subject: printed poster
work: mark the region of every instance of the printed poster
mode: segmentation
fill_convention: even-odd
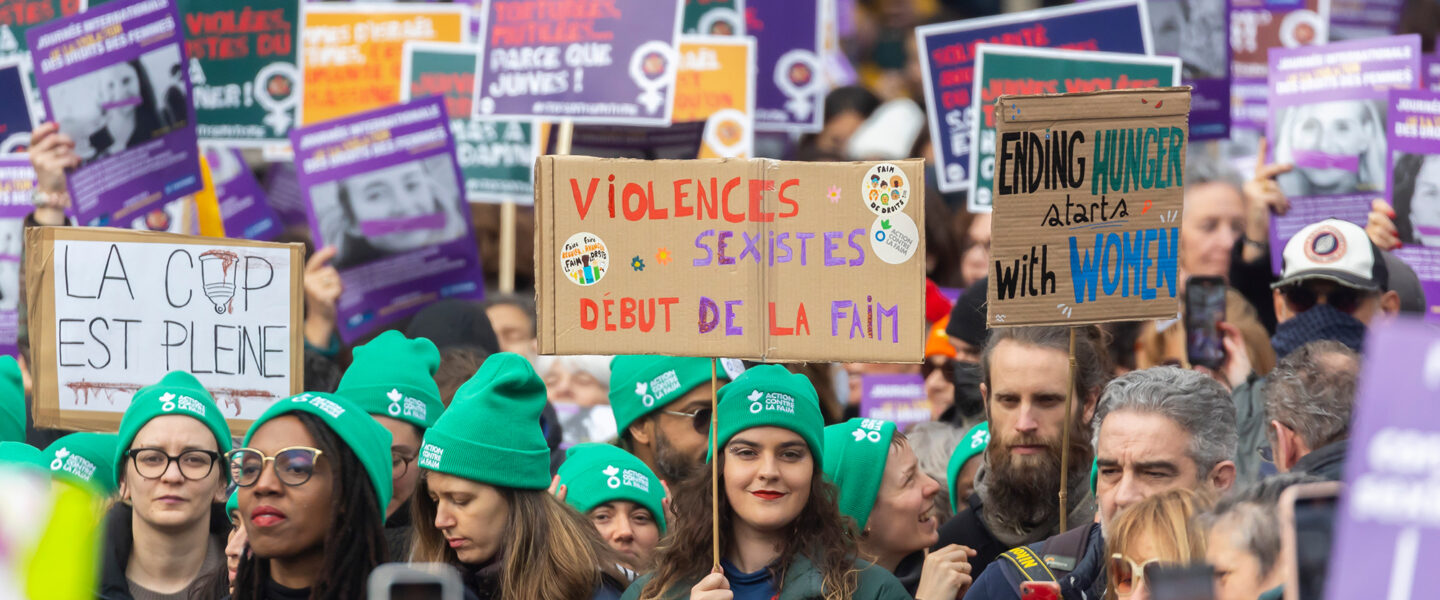
[[[1182,59],[1182,82],[1192,87],[1192,104],[1190,122],[1192,141],[1228,138],[1231,115],[1230,64],[1230,0],[1149,0],[1147,5],[1154,41],[1154,54],[1161,56],[1176,56]]]
[[[1385,172],[1389,175],[1387,199],[1395,211],[1394,222],[1402,244],[1391,252],[1403,260],[1415,270],[1429,305],[1425,313],[1428,320],[1440,321],[1440,92],[1425,90],[1392,90],[1388,96],[1387,128],[1388,162]]]
[[[0,113],[0,155],[15,153],[24,153],[28,148],[30,141],[30,133],[35,125],[30,112],[30,93],[28,83],[28,73],[17,60],[8,64],[0,63],[0,106],[6,107]]]
[[[990,110],[972,100],[974,73],[975,44],[985,43],[1141,54],[1151,55],[1151,32],[1145,3],[1141,0],[1104,0],[1081,4],[925,26],[916,29],[917,46],[923,75],[925,99],[932,143],[935,149],[937,186],[941,192],[967,191],[973,174],[970,170],[971,133],[979,111]],[[969,197],[967,204],[970,212],[990,212],[990,206]]]
[[[1269,119],[1266,132],[1274,163],[1291,163],[1296,169],[1275,178],[1291,205],[1289,213],[1271,218],[1270,249],[1274,273],[1280,273],[1287,241],[1304,226],[1333,216],[1364,226],[1373,199],[1385,196],[1387,177],[1387,90],[1420,87],[1420,36],[1411,35],[1333,43],[1316,47],[1271,50],[1269,72]]]
[[[1169,87],[1180,84],[1181,59],[1174,57],[1150,57],[1141,55],[978,44],[976,48],[974,97],[983,106],[992,106],[1000,95],[1084,92],[1103,90]],[[975,121],[971,136],[975,143],[971,153],[971,171],[976,175],[968,196],[983,205],[992,205],[992,198],[996,148],[994,112],[988,111]]]
[[[317,247],[337,247],[337,255],[331,264],[339,270],[345,287],[337,305],[338,331],[346,344],[405,319],[433,301],[446,298],[483,298],[483,279],[450,126],[442,98],[433,96],[296,130],[291,133],[297,163],[299,184],[307,200],[309,222]]]
[[[265,241],[275,240],[283,230],[279,215],[267,204],[265,193],[239,150],[210,147],[204,150],[204,156],[211,170],[215,193],[226,237]]]
[[[397,104],[400,98],[404,42],[410,41],[468,43],[470,7],[465,5],[431,4],[326,3],[307,4],[302,14],[302,38],[304,46],[300,59],[300,68],[304,79],[300,121],[305,126]]]
[[[678,160],[695,158],[701,151],[706,123],[698,122],[676,124],[666,128],[629,127],[591,125],[574,127],[570,155],[606,158],[629,158],[645,160],[673,159]],[[558,127],[546,126],[541,129],[546,132],[546,147],[554,148],[558,142]]]
[[[614,0],[580,3],[581,11],[566,3],[538,3],[531,0],[490,0],[484,40],[484,62],[477,82],[474,108],[476,118],[510,117],[568,119],[575,123],[642,126],[666,126],[670,125],[677,60],[676,51],[681,25],[683,0]]]
[[[1427,54],[1422,57],[1422,68],[1424,72],[1424,81],[1426,88],[1435,91],[1440,91],[1440,54]]]
[[[869,419],[876,419],[894,422],[900,431],[904,431],[914,424],[932,420],[931,406],[926,393],[924,378],[918,374],[862,375],[861,382],[861,397],[859,401],[859,417]]]
[[[510,202],[533,206],[533,164],[540,151],[536,128],[531,121],[514,119],[475,120],[472,108],[475,73],[480,56],[479,47],[462,44],[408,42],[404,49],[402,101],[433,95],[444,98],[459,162],[465,183],[465,198],[472,202]]]
[[[676,123],[705,122],[699,158],[750,158],[753,154],[754,124],[755,39],[748,37],[718,37],[682,36],[679,71],[677,77],[674,119]]]
[[[21,300],[21,256],[24,245],[24,221],[33,209],[32,195],[36,184],[36,176],[28,158],[23,156],[0,156],[0,355],[14,356],[18,354],[17,342],[19,331],[18,306]]]
[[[1329,17],[1331,0],[1230,0],[1232,67],[1231,128],[1263,132],[1269,115],[1266,105],[1269,62],[1268,53],[1273,48],[1294,48],[1323,45],[1329,41]]]
[[[177,0],[183,17],[190,74],[194,88],[198,136],[203,140],[241,147],[255,147],[288,141],[288,132],[296,123],[296,110],[301,98],[297,51],[299,47],[300,0],[249,0],[243,4],[228,0]]]
[[[87,0],[6,0],[0,7],[0,63],[19,61],[25,65],[27,83],[33,83],[33,74],[30,70],[31,57],[27,40],[27,32],[29,28],[60,18],[75,15],[87,9]],[[34,121],[38,122],[44,118],[42,102],[32,86],[28,94],[31,109],[36,113]]]
[[[74,142],[82,164],[66,178],[77,221],[84,225],[120,225],[202,188],[194,113],[180,16],[170,0],[116,0],[80,14],[32,28],[27,33],[31,49],[36,53],[35,76],[48,114]]]
[[[283,227],[302,226],[308,228],[308,212],[300,188],[295,167],[293,162],[269,162],[265,180],[263,184],[267,204],[279,216]]]
[[[1329,40],[1340,41],[1389,36],[1395,34],[1401,18],[1405,0],[1331,0],[1329,24]]]
[[[689,35],[701,35],[745,37],[747,33],[745,22],[746,0],[684,0],[682,33]]]
[[[747,16],[748,33],[756,39],[757,62],[755,127],[757,131],[816,133],[822,129],[826,81],[824,64],[821,58],[824,47],[825,26],[821,13],[823,0],[752,0]]]

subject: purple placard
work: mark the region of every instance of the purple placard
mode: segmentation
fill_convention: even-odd
[[[211,173],[222,221],[227,237],[266,241],[274,240],[282,232],[282,225],[276,212],[267,204],[265,195],[239,150],[229,149],[207,148],[204,152]]]
[[[306,197],[310,226],[317,247],[335,246],[338,252],[332,263],[340,272],[344,288],[336,309],[341,338],[348,343],[407,318],[431,302],[445,298],[483,299],[483,279],[448,118],[441,97],[432,96],[306,127],[291,132],[299,183]],[[385,235],[364,235],[365,222],[404,221],[437,214],[444,215],[436,227],[405,227]]]
[[[5,107],[0,113],[0,155],[14,153],[23,153],[28,149],[31,133],[34,124],[29,108],[29,93],[26,74],[19,63],[14,63],[0,65],[0,107]]]
[[[1264,131],[1268,116],[1266,104],[1267,88],[1268,52],[1272,49],[1322,45],[1328,41],[1327,18],[1331,0],[1230,0],[1231,56],[1232,61],[1231,82],[1231,128],[1257,132]]]
[[[32,28],[26,34],[35,65],[35,77],[47,113],[74,142],[82,165],[69,174],[67,182],[78,222],[89,225],[121,224],[202,188],[187,56],[177,8],[170,0],[116,0],[82,13]]]
[[[683,0],[612,0],[584,5],[583,11],[546,10],[547,4],[524,0],[491,0],[486,14],[483,43],[485,59],[476,77],[474,117],[482,120],[500,117],[541,117],[582,123],[647,126],[668,126],[671,122]]]
[[[1182,84],[1192,86],[1191,108],[1189,126],[1192,141],[1228,138],[1231,115],[1230,67],[1231,61],[1229,37],[1230,29],[1230,0],[1149,0],[1147,6],[1154,43],[1154,54],[1158,56],[1174,56],[1182,58]]]
[[[308,226],[306,204],[302,196],[293,162],[271,162],[269,166],[264,185],[266,203],[279,215],[283,227],[301,225]]]
[[[1331,0],[1329,18],[1329,39],[1334,42],[1387,36],[1395,34],[1405,0]]]
[[[931,409],[925,392],[924,377],[918,374],[890,374],[886,375],[862,375],[862,384],[859,415],[863,418],[879,419],[894,422],[900,430],[904,430],[910,425],[931,420]]]
[[[1345,464],[1346,490],[1341,494],[1336,519],[1325,598],[1335,600],[1433,597],[1433,584],[1427,570],[1440,563],[1440,520],[1434,491],[1440,486],[1440,472],[1435,463],[1440,454],[1440,421],[1437,417],[1436,398],[1440,396],[1440,333],[1432,327],[1407,319],[1372,324],[1365,344],[1366,354],[1358,387]]]
[[[1388,161],[1386,171],[1390,176],[1387,198],[1395,211],[1395,222],[1402,246],[1392,252],[1415,270],[1427,298],[1426,319],[1440,321],[1440,92],[1425,90],[1396,90],[1389,93],[1388,106]]]
[[[24,219],[33,210],[32,195],[36,183],[34,171],[28,158],[24,156],[0,156],[0,355],[16,356],[18,352],[17,343],[19,329],[18,318],[21,284],[21,257],[23,246]]]
[[[1273,163],[1295,163],[1296,168],[1275,178],[1292,206],[1288,213],[1271,219],[1270,245],[1273,271],[1280,273],[1285,245],[1300,228],[1332,216],[1365,226],[1371,202],[1385,194],[1387,153],[1385,128],[1388,90],[1418,88],[1420,80],[1420,36],[1411,35],[1333,43],[1322,46],[1272,49],[1268,57],[1269,113],[1267,132]]]
[[[1440,91],[1440,54],[1429,54],[1422,56],[1422,69],[1424,73],[1424,84],[1427,89],[1434,91]]]
[[[751,0],[746,7],[747,32],[756,39],[755,126],[756,131],[819,132],[822,128],[825,87],[825,68],[821,60],[824,36],[821,14],[821,0]]]
[[[705,122],[678,123],[667,128],[608,127],[604,126],[578,126],[573,129],[571,154],[604,158],[629,158],[651,160],[674,159],[694,159],[698,154],[702,141]],[[546,147],[554,148],[558,139],[558,127],[550,127]]]

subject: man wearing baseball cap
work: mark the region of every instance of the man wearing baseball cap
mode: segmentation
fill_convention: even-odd
[[[1302,228],[1287,244],[1283,253],[1284,265],[1280,281],[1272,285],[1278,326],[1272,342],[1279,358],[1308,342],[1323,339],[1336,340],[1359,352],[1367,325],[1378,315],[1393,315],[1399,313],[1400,301],[1397,293],[1390,290],[1386,263],[1379,249],[1374,246],[1361,226],[1337,219],[1328,219]]]
[[[619,437],[619,446],[637,457],[666,482],[678,482],[705,462],[711,410],[711,360],[706,358],[632,355],[615,357],[611,364],[611,384],[609,395]],[[717,362],[716,373],[718,383],[723,385],[731,379],[730,370]]]

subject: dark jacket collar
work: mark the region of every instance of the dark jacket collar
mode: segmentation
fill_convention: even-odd
[[[1327,480],[1338,481],[1343,478],[1348,440],[1341,440],[1336,442],[1319,447],[1299,459],[1291,470],[1323,478]]]

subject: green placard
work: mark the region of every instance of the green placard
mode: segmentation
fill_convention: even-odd
[[[26,34],[29,28],[60,18],[76,14],[86,9],[85,0],[0,0],[0,62],[7,62],[13,59],[26,57],[28,53]]]
[[[682,25],[682,32],[686,34],[729,36],[745,36],[744,10],[745,0],[685,0]]]
[[[997,96],[1011,94],[1047,94],[1137,88],[1180,86],[1181,60],[1175,57],[1151,57],[1142,55],[979,44],[976,48],[973,95],[980,117],[974,120],[970,167],[975,176],[969,193],[984,206],[991,206],[992,184],[995,171],[995,150],[994,103]]]
[[[184,27],[199,137],[204,141],[222,142],[230,145],[258,147],[274,143],[289,144],[289,130],[296,126],[295,109],[300,100],[299,77],[295,59],[299,43],[300,0],[248,0],[244,3],[227,0],[177,0]]]

